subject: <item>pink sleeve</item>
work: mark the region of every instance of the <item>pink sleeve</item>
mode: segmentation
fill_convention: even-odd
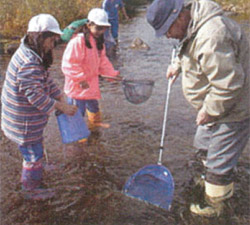
[[[63,55],[62,62],[62,71],[64,75],[70,78],[75,81],[80,81],[85,80],[85,77],[83,67],[83,62],[85,54],[84,49],[85,45],[83,36],[79,35],[69,41]]]
[[[101,60],[99,69],[99,73],[102,75],[113,77],[114,77],[120,74],[120,73],[117,69],[116,71],[106,55],[106,53],[105,46],[101,53]]]

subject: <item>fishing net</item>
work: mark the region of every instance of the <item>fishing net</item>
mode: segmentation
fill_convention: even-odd
[[[150,80],[123,80],[122,83],[123,88],[126,99],[130,102],[134,104],[139,104],[144,102],[147,100],[148,100],[152,93],[152,90],[154,85],[154,81]]]
[[[124,194],[130,197],[135,198],[154,205],[167,210],[170,210],[171,204],[173,199],[174,187],[174,183],[173,178],[171,174],[166,167],[159,165],[148,165],[141,169],[130,177],[124,186],[123,191]]]
[[[166,128],[167,114],[171,87],[173,83],[169,79],[165,105],[164,115],[160,148],[158,163],[146,166],[141,169],[130,177],[124,186],[123,191],[124,194],[133,198],[141,200],[152,204],[170,211],[174,193],[174,181],[172,176],[170,172],[166,167],[162,166],[162,155],[164,147],[164,140]],[[136,91],[131,88],[131,90],[127,90],[127,95],[133,95],[137,96]],[[171,63],[175,56],[175,47],[172,52],[172,56]],[[140,92],[139,93],[140,96],[144,96],[144,93]],[[149,83],[149,87],[154,85]]]

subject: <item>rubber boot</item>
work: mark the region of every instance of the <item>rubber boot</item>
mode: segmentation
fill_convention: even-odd
[[[209,183],[205,181],[205,202],[203,203],[195,204],[191,204],[190,209],[191,212],[198,215],[206,217],[219,217],[222,213],[224,211],[225,205],[224,201],[229,198],[232,197],[233,193],[234,185],[235,184],[231,183],[227,185],[216,185]]]
[[[39,162],[28,162],[24,161],[23,164],[21,179],[22,187],[22,191],[26,199],[37,200],[45,200],[53,197],[55,193],[50,189],[45,189],[41,188],[42,180],[43,167],[42,162],[38,161]]]
[[[88,139],[86,138],[84,138],[80,140],[79,139],[78,143],[85,144],[87,143]]]
[[[91,111],[86,110],[88,117],[88,125],[90,130],[93,130],[99,127],[105,128],[109,128],[110,126],[111,125],[107,123],[103,123],[101,117],[101,112],[99,111],[95,113],[89,112]]]

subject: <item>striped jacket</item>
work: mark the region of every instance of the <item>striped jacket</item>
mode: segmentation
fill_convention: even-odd
[[[42,135],[44,128],[47,124],[49,115],[54,108],[55,102],[55,98],[61,97],[61,92],[50,77],[48,72],[41,63],[42,59],[35,52],[29,49],[23,42],[12,57],[7,69],[6,75],[3,87],[1,99],[2,103],[1,127],[7,137],[20,145],[25,145],[34,144],[42,141],[43,137]]]

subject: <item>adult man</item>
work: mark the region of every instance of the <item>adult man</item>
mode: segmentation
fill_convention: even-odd
[[[182,72],[182,84],[184,95],[189,102],[198,112],[196,119],[197,129],[194,142],[194,146],[199,149],[208,151],[204,165],[206,170],[205,181],[205,196],[206,204],[204,207],[199,204],[191,204],[190,209],[193,213],[204,216],[217,216],[221,214],[225,205],[223,201],[233,196],[233,170],[237,163],[238,159],[248,140],[249,134],[249,76],[250,72],[249,61],[249,44],[239,25],[235,22],[223,15],[223,11],[217,3],[209,0],[194,0],[184,5],[184,0],[155,0],[148,9],[147,14],[147,20],[152,25],[156,32],[156,36],[164,36],[180,40],[178,55],[174,65],[168,68],[167,77],[177,76]]]

